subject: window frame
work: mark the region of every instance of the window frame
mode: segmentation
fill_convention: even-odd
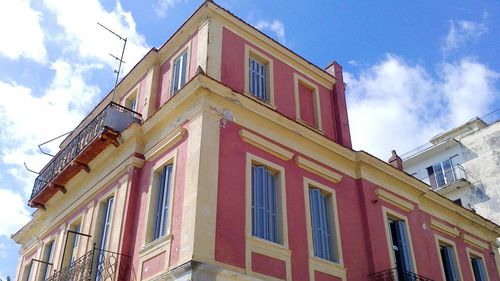
[[[308,253],[310,268],[310,280],[314,281],[314,272],[318,271],[332,275],[341,278],[342,280],[346,280],[346,271],[344,264],[341,239],[337,205],[336,190],[307,177],[303,177],[303,181],[304,201],[307,237]],[[333,261],[316,256],[314,252],[314,246],[310,206],[310,198],[309,191],[312,187],[318,189],[329,196],[329,207],[332,232],[332,250],[338,261]]]
[[[124,97],[123,102],[123,106],[135,112],[139,112],[138,107],[139,89],[139,85],[137,85],[132,91]],[[134,103],[135,107],[136,108],[132,108],[131,105],[132,101]]]
[[[245,45],[244,66],[244,93],[251,98],[264,104],[273,107],[275,106],[274,87],[274,79],[273,60],[268,56],[259,51],[255,48],[247,44]],[[266,100],[261,99],[256,96],[250,92],[250,65],[249,61],[251,57],[252,58],[260,62],[266,66]]]
[[[391,268],[396,268],[396,263],[395,258],[393,253],[392,242],[392,237],[391,233],[389,220],[404,221],[409,245],[412,264],[413,269],[413,273],[418,274],[418,270],[415,255],[412,239],[411,231],[407,216],[386,207],[382,205],[383,218],[385,227],[384,228],[386,236],[387,248],[391,264]]]
[[[317,130],[322,131],[323,130],[322,121],[321,110],[321,106],[319,92],[319,87],[305,78],[298,74],[294,72],[294,91],[295,103],[296,121],[307,126]],[[314,112],[315,124],[310,124],[305,121],[301,119],[300,104],[300,96],[299,85],[301,84],[308,88],[312,91],[313,99],[313,106]]]
[[[52,263],[52,265],[47,264],[43,263],[39,268],[38,280],[43,281],[48,277],[50,276],[50,272],[54,269],[54,261],[55,255],[56,239],[54,238],[50,238],[44,244],[43,248],[41,255],[41,260],[45,262]],[[52,243],[50,252],[47,253],[47,248],[50,243],[51,245]],[[50,266],[50,271],[49,269]]]
[[[191,59],[191,45],[190,43],[186,45],[188,46],[184,46],[174,55],[173,55],[171,60],[170,61],[170,81],[169,88],[170,98],[174,96],[188,83],[189,79],[189,74]],[[177,60],[181,59],[184,54],[186,54],[186,60],[185,69],[181,70],[182,71],[183,71],[185,76],[185,80],[183,84],[178,87],[180,88],[176,89],[175,88],[174,82],[175,76],[175,65],[177,61]],[[179,78],[180,83],[180,79],[181,75]],[[182,68],[182,64],[181,62],[181,66]]]
[[[486,277],[486,281],[489,281],[490,279],[489,273],[485,262],[485,258],[484,255],[478,252],[467,247],[466,249],[469,267],[470,267],[472,278],[472,280],[477,281],[483,281],[481,280],[477,280],[475,276],[474,271],[471,260],[472,258],[481,259],[483,267],[484,267]]]
[[[147,224],[144,233],[144,247],[150,244],[160,243],[166,239],[170,240],[172,236],[172,228],[173,198],[175,195],[177,151],[177,149],[156,160],[155,164],[151,169],[151,171],[148,194],[148,202]],[[165,235],[159,237],[155,239],[154,236],[156,220],[156,204],[158,196],[158,187],[160,175],[165,166],[172,164],[172,171],[171,186],[169,192],[168,202],[169,208],[166,216],[167,220]]]
[[[247,152],[246,155],[246,207],[246,230],[247,238],[258,240],[263,242],[288,248],[288,237],[287,216],[286,212],[285,169],[282,167],[268,160],[259,157]],[[278,230],[279,232],[280,242],[278,243],[258,237],[253,235],[252,220],[252,193],[253,189],[252,180],[252,167],[255,165],[262,165],[276,174],[277,186],[278,206],[277,210],[279,217]]]
[[[65,249],[63,243],[63,248],[61,254],[61,268],[68,266],[72,262],[71,258],[75,257],[75,260],[79,258],[81,242],[82,237],[79,235],[70,233],[73,237],[68,237],[70,234],[67,230],[70,230],[82,233],[82,229],[84,221],[84,216],[79,216],[70,223],[69,223],[68,227],[65,231],[65,234],[63,238],[66,246]],[[74,241],[70,238],[77,239],[75,246]],[[75,231],[73,227],[77,227],[79,228]]]
[[[460,262],[455,242],[440,235],[436,234],[435,235],[435,240],[438,258],[440,259],[440,265],[442,280],[447,280],[443,262],[442,261],[441,250],[441,246],[446,246],[452,248],[453,252],[454,265],[455,265],[458,277],[458,280],[463,280],[462,270],[461,269]]]

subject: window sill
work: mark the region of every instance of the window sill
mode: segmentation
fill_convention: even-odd
[[[299,118],[295,118],[295,121],[300,124],[320,134],[324,134],[324,132],[323,130],[308,123],[304,121]]]
[[[152,241],[145,244],[139,252],[139,257],[142,258],[146,256],[150,256],[153,253],[162,252],[157,250],[165,250],[165,246],[169,245],[171,243],[173,236],[173,234],[169,234]]]
[[[277,254],[280,255],[288,257],[292,255],[290,250],[287,246],[270,241],[260,238],[253,236],[249,237],[247,237],[247,244],[253,248],[256,248],[264,253],[268,252],[272,252]]]
[[[243,94],[245,96],[267,107],[273,110],[276,110],[277,108],[276,106],[269,101],[265,101],[260,99],[253,95],[249,92],[248,91],[244,91]]]
[[[341,278],[343,280],[345,280],[346,276],[346,270],[344,266],[340,263],[324,259],[314,256],[309,256],[309,261],[311,273],[311,275],[314,275],[314,271],[318,271],[324,273]]]

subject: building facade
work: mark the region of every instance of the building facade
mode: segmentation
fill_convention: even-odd
[[[500,189],[500,176],[498,172],[500,168],[500,160],[498,156],[500,152],[500,128],[499,115],[495,113],[487,115],[485,119],[475,118],[464,124],[433,137],[428,144],[403,155],[404,170],[428,184],[438,193],[467,208],[477,209],[479,213],[495,221],[500,221],[500,216],[494,213],[497,194],[496,190]],[[492,197],[493,201],[488,202]]]
[[[500,281],[496,240],[500,233],[497,225],[430,190],[427,185],[365,152],[352,150],[350,138],[341,66],[333,62],[324,71],[268,37],[211,1],[206,1],[160,49],[152,49],[118,85],[115,92],[104,99],[61,144],[61,151],[50,161],[37,178],[29,204],[37,209],[31,221],[12,237],[22,245],[17,280],[293,280],[299,281],[374,280],[451,280]]]

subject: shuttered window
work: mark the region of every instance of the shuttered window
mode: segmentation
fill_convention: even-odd
[[[446,281],[457,281],[460,279],[459,278],[455,255],[452,247],[447,245],[440,245],[440,250],[441,258],[445,275]]]
[[[406,225],[405,221],[389,219],[390,230],[391,234],[392,242],[393,253],[395,260],[397,268],[404,270],[408,272],[413,272],[413,266],[408,236]]]
[[[483,261],[481,258],[473,257],[471,257],[471,262],[473,270],[474,278],[475,276],[475,281],[487,281],[486,273]]]
[[[252,235],[263,239],[277,243],[281,243],[280,226],[279,208],[277,175],[264,166],[252,165]]]
[[[249,90],[251,94],[264,101],[269,101],[268,93],[267,76],[267,68],[266,64],[264,64],[253,58],[249,58]]]
[[[336,261],[333,252],[333,246],[332,223],[329,203],[330,201],[329,195],[324,194],[317,188],[310,188],[309,191],[310,209],[312,233],[313,239],[314,255],[318,257],[332,261]]]
[[[41,279],[42,281],[48,278],[50,274],[52,261],[54,244],[54,240],[51,240],[45,247],[43,261],[46,262],[41,265],[42,266],[41,275]]]
[[[163,236],[166,234],[167,228],[168,215],[169,207],[169,195],[171,187],[172,176],[172,172],[173,164],[168,165],[164,166],[160,174],[158,182],[156,207],[154,235],[153,240]]]
[[[176,94],[184,85],[186,83],[187,71],[187,60],[188,56],[187,51],[185,51],[176,59],[175,60],[173,66],[173,72],[171,88],[171,94],[172,96]]]

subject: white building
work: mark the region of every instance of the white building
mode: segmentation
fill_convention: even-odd
[[[500,206],[500,122],[497,116],[490,115],[488,119],[492,119],[496,121],[488,122],[481,118],[475,118],[462,125],[444,132],[430,139],[429,144],[422,146],[402,155],[404,171],[429,184],[433,190],[444,196],[465,207],[475,209],[488,218],[500,221],[500,214],[494,211],[496,206]]]

